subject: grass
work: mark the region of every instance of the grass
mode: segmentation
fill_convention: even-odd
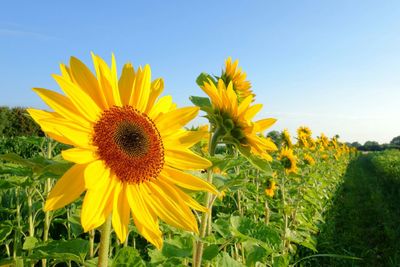
[[[314,258],[304,265],[311,266],[400,266],[400,188],[397,182],[399,177],[388,178],[383,176],[381,169],[374,163],[376,155],[385,158],[381,155],[373,154],[371,155],[363,155],[350,163],[345,176],[344,182],[336,197],[334,207],[327,213],[326,223],[322,229],[318,239],[318,254],[338,254],[359,257],[363,260],[347,260],[336,258]],[[400,152],[397,152],[400,158]]]

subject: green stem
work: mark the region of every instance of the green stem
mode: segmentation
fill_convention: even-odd
[[[199,267],[201,266],[204,244],[201,239],[205,237],[207,232],[207,225],[211,223],[212,210],[211,193],[207,192],[206,194],[205,205],[208,209],[208,212],[202,214],[201,222],[200,223],[199,240],[195,242],[193,254],[193,267]],[[215,150],[221,135],[223,132],[222,128],[218,127],[213,134],[210,132],[209,146],[208,148],[210,157],[215,155]],[[207,182],[212,183],[213,176],[212,173],[212,166],[208,170]],[[211,130],[211,125],[210,128]]]
[[[99,252],[98,267],[107,267],[108,265],[108,258],[110,242],[111,228],[111,215],[109,215],[102,227],[101,232],[100,247]]]
[[[89,257],[91,260],[94,256],[94,244],[95,230],[90,230],[89,233]]]
[[[284,221],[284,225],[283,238],[284,252],[286,253],[289,244],[287,240],[288,232],[288,217],[286,204],[285,187],[285,175],[283,175],[282,178],[281,191],[283,207]]]

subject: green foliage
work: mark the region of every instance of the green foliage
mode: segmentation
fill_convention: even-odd
[[[23,136],[42,136],[44,135],[40,128],[27,113],[25,108],[17,107],[12,108],[4,107],[0,107],[0,136],[10,137]]]

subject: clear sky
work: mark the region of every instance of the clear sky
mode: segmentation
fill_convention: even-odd
[[[72,54],[91,66],[90,50],[110,61],[110,55],[114,51],[119,66],[130,60],[135,66],[150,63],[154,77],[164,77],[166,85],[164,93],[171,94],[179,105],[189,105],[188,95],[204,95],[195,83],[195,79],[201,71],[220,74],[225,59],[229,56],[239,59],[241,66],[247,73],[257,97],[257,102],[263,103],[264,107],[259,117],[274,117],[279,120],[272,129],[277,130],[287,128],[293,133],[298,126],[305,125],[310,127],[317,136],[321,131],[331,136],[338,133],[343,141],[358,141],[375,140],[381,143],[388,142],[395,136],[400,135],[400,1],[371,1],[365,0],[315,1],[182,1],[70,1],[2,1],[0,12],[0,105],[46,108],[41,100],[31,91],[31,87],[58,88],[49,74],[59,73],[58,64],[62,62],[67,63]]]

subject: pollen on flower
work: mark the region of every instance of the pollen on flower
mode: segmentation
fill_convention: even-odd
[[[97,147],[97,154],[122,182],[133,183],[139,183],[157,178],[163,167],[164,163],[164,148],[160,134],[152,120],[146,115],[130,106],[118,107],[115,106],[105,111],[104,111],[101,117],[94,126],[93,144]]]

